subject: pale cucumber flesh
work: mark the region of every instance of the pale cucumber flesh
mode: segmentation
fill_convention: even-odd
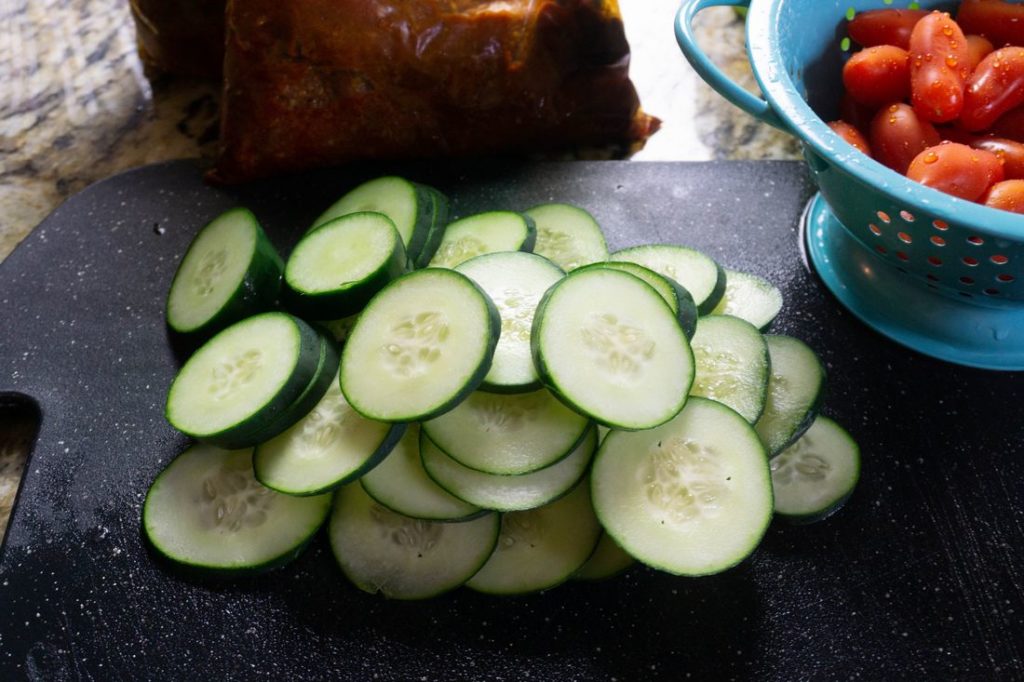
[[[584,564],[593,551],[599,538],[601,529],[591,505],[588,485],[584,482],[567,495],[552,503],[532,510],[511,512],[502,515],[501,532],[493,553],[484,566],[465,584],[472,589],[490,594],[520,594],[548,589],[566,580]]]
[[[606,437],[596,455],[591,474],[594,507],[604,528],[627,553],[655,568],[679,575],[703,575],[721,572],[740,562],[757,547],[772,517],[772,491],[767,459],[764,448],[749,423],[732,410],[710,400],[694,397],[674,420],[655,429],[634,432],[612,431]]]
[[[424,599],[457,588],[477,572],[487,560],[495,545],[500,526],[498,514],[489,514],[470,521],[451,523],[409,518],[389,510],[373,500],[360,485],[353,483],[342,488],[336,496],[328,532],[333,553],[344,574],[360,589],[371,594],[378,593],[392,599]]]
[[[422,464],[420,453],[420,430],[417,425],[411,425],[392,452],[377,466],[360,480],[364,490],[379,503],[395,512],[414,518],[444,521],[465,519],[479,514],[480,508],[454,496],[429,477]]]
[[[824,519],[842,507],[858,482],[860,470],[860,453],[857,444],[844,429],[831,419],[819,415],[811,426],[798,440],[772,459],[770,463],[774,492],[776,513],[792,522],[805,523]]]
[[[194,568],[222,571],[256,570],[280,565],[298,554],[326,518],[330,504],[330,496],[294,497],[275,492],[260,485],[253,475],[250,449],[224,450],[200,444],[189,448],[170,463],[152,484],[143,507],[143,528],[151,545],[169,560]]]

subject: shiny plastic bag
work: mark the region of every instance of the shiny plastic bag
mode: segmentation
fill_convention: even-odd
[[[228,0],[220,154],[212,179],[229,183],[314,167],[360,160],[544,152],[615,145],[625,149],[638,147],[657,128],[657,120],[642,113],[628,73],[629,51],[615,0],[310,0]]]

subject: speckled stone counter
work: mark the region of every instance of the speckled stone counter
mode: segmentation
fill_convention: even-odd
[[[216,139],[218,92],[217,84],[147,75],[136,53],[134,31],[126,0],[8,0],[0,6],[0,36],[0,260],[7,256],[30,231],[64,199],[94,182],[128,168],[169,159],[212,155]],[[700,81],[678,51],[672,30],[676,4],[670,0],[619,0],[633,52],[631,71],[645,109],[663,120],[663,127],[634,160],[679,160],[797,158],[798,150],[793,139],[757,122],[731,106]],[[29,411],[0,405],[0,536],[5,529],[34,428]],[[703,47],[729,75],[749,89],[756,89],[743,48],[743,24],[729,8],[715,8],[702,13],[697,20]]]

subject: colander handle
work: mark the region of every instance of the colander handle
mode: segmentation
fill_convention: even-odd
[[[776,114],[767,101],[751,94],[736,84],[718,68],[698,46],[692,24],[695,17],[700,11],[712,6],[726,6],[749,7],[751,0],[684,0],[677,13],[675,25],[676,38],[682,52],[692,66],[705,81],[727,100],[750,115],[785,132],[791,132]]]

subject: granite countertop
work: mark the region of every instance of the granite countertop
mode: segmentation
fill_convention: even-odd
[[[0,262],[63,200],[96,181],[129,168],[170,159],[212,155],[216,139],[218,88],[216,84],[147,74],[136,53],[134,29],[126,0],[10,0],[0,11],[6,29],[0,38]],[[727,103],[702,82],[680,55],[671,31],[677,3],[672,0],[619,0],[632,50],[631,72],[645,110],[664,120],[662,128],[633,160],[798,159],[795,140],[753,119]],[[0,402],[0,537],[5,530],[34,430],[32,411]],[[731,77],[749,89],[757,90],[744,53],[743,22],[728,8],[712,8],[698,16],[698,30],[704,49]]]

